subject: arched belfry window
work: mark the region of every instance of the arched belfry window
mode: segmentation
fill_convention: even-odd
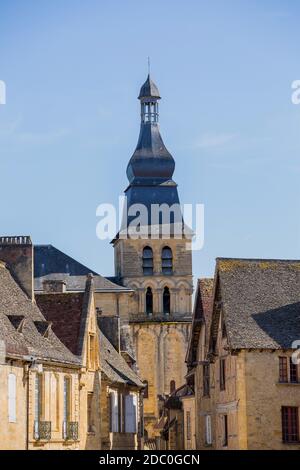
[[[171,394],[175,392],[176,388],[176,384],[174,380],[171,380],[170,383],[170,392]]]
[[[164,247],[162,250],[162,273],[167,275],[172,274],[173,270],[173,257],[171,248],[168,247]]]
[[[163,293],[163,313],[166,314],[170,314],[170,309],[171,305],[170,298],[170,292],[168,287],[165,287]]]
[[[153,273],[153,251],[151,247],[147,246],[143,249],[143,274],[146,275],[152,275]]]
[[[153,313],[153,295],[151,287],[148,287],[146,291],[146,312],[148,315]]]

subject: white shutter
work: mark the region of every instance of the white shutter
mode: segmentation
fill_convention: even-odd
[[[205,419],[205,423],[206,439],[206,444],[211,445],[212,443],[211,425],[211,417],[210,415],[206,415]]]
[[[125,398],[125,432],[130,433],[136,433],[137,431],[137,396],[135,395],[126,395]]]
[[[16,421],[16,377],[15,375],[10,373],[8,376],[8,412],[9,422],[11,423],[15,423]]]
[[[119,432],[119,418],[118,399],[118,395],[117,391],[112,391],[110,394],[111,400],[110,398],[111,406],[111,432]]]

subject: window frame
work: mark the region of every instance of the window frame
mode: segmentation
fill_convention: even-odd
[[[226,389],[226,359],[225,357],[221,357],[219,363],[220,361],[219,367],[219,371],[220,391],[225,391]]]
[[[142,263],[143,275],[148,276],[152,276],[154,271],[153,251],[153,249],[149,246],[148,245],[143,248],[142,257]],[[149,251],[149,256],[146,255],[147,251]]]
[[[299,431],[299,407],[289,406],[282,406],[281,409],[282,436],[282,442],[289,444],[296,444],[300,442]]]
[[[202,372],[203,374],[203,397],[209,397],[210,395],[210,365],[208,362],[207,364],[203,364]]]
[[[161,266],[162,274],[165,275],[172,275],[174,271],[173,260],[173,253],[172,249],[168,246],[164,246],[162,249],[161,254]]]
[[[285,356],[279,356],[279,382],[282,383],[288,383],[289,379],[288,372],[288,358]]]

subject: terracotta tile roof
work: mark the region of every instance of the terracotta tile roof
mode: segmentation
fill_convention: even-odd
[[[220,310],[224,312],[224,319],[230,347],[234,349],[246,348],[281,349],[287,349],[292,347],[292,342],[300,339],[300,262],[287,260],[228,259],[220,258],[217,260],[218,298],[220,302],[220,308],[214,310],[212,326],[212,341],[216,332]]]
[[[4,263],[0,262],[0,340],[4,340],[6,347],[6,352],[12,354],[31,355],[41,359],[59,362],[79,365],[77,358],[67,349],[50,328],[46,336],[40,332],[36,325],[42,325],[46,321],[36,304],[29,299],[10,274],[9,270]]]

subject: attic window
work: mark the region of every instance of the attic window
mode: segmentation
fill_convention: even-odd
[[[23,326],[24,326],[25,319],[24,315],[7,315],[7,316],[11,323],[18,332],[22,333]]]
[[[47,338],[49,337],[49,333],[51,329],[52,325],[52,322],[44,321],[34,321],[34,324],[37,330],[43,337]]]

